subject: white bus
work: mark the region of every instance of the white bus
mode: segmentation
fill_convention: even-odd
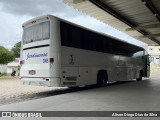
[[[132,79],[142,80],[142,77],[149,77],[150,68],[149,59],[148,55],[145,55],[145,50],[142,48],[128,43],[121,40],[89,29],[70,22],[54,16],[48,15],[40,17],[30,20],[23,24],[23,36],[21,54],[21,62],[20,77],[23,83],[29,85],[51,86],[62,87],[73,87],[80,86],[97,84],[97,86],[104,86],[107,82],[114,81],[123,81],[127,80]]]

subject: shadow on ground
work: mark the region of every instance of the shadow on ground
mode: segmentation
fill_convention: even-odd
[[[9,98],[0,98],[0,105],[15,103],[29,100],[37,99],[46,97],[59,95],[64,94],[76,92],[81,91],[93,89],[101,89],[99,88],[98,88],[94,85],[90,86],[83,87],[67,88],[58,89],[54,90],[56,89],[52,90],[43,92],[28,94],[20,95],[16,96],[16,95]],[[117,85],[132,83],[137,82],[133,80],[129,81],[121,81],[109,83],[108,82],[107,86],[103,86],[106,87],[111,87],[115,85],[119,86]]]

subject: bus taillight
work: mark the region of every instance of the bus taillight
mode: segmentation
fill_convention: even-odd
[[[23,63],[22,59],[21,61],[20,59],[20,65],[24,64]]]
[[[19,61],[20,65],[24,64],[25,61],[24,60],[20,60],[20,63]]]
[[[50,63],[53,64],[54,62],[54,58],[50,58]]]

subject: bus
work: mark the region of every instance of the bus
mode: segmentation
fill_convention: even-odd
[[[49,15],[39,17],[35,18],[28,21],[23,24],[23,32],[20,62],[20,79],[24,85],[32,85],[56,87],[76,87],[90,85],[105,86],[108,82],[117,81],[123,81],[132,79],[136,79],[138,81],[142,80],[142,77],[149,77],[150,72],[149,55],[146,54],[144,49],[140,47],[123,41],[119,39],[105,34],[76,24],[55,16]]]

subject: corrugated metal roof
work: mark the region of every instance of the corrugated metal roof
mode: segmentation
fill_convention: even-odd
[[[127,28],[134,27],[142,26],[147,25],[158,23],[160,23],[160,22],[157,18],[157,16],[153,13],[154,11],[150,9],[149,10],[150,3],[152,6],[150,7],[156,7],[154,8],[158,10],[159,13],[160,9],[160,0],[151,0],[153,1],[148,0],[63,0],[67,3],[71,5],[77,9],[101,21],[112,26],[113,27],[137,39],[141,41],[150,45],[156,45],[160,44],[160,35],[159,37],[158,33],[160,33],[160,27],[158,28],[146,28],[148,29],[143,28],[142,30],[135,31],[137,30],[126,31]],[[107,6],[117,13],[114,15],[110,13],[106,12],[108,8],[105,6]],[[129,21],[129,24],[126,24],[123,19],[119,19],[119,16],[117,17],[117,14],[125,19]],[[150,34],[154,36],[151,37],[138,37],[141,36],[147,35]],[[130,22],[131,23],[133,23],[132,27],[131,25]],[[148,1],[149,1],[149,5],[148,6]],[[153,34],[157,34],[158,35],[155,35]],[[98,3],[100,2],[101,4]]]

